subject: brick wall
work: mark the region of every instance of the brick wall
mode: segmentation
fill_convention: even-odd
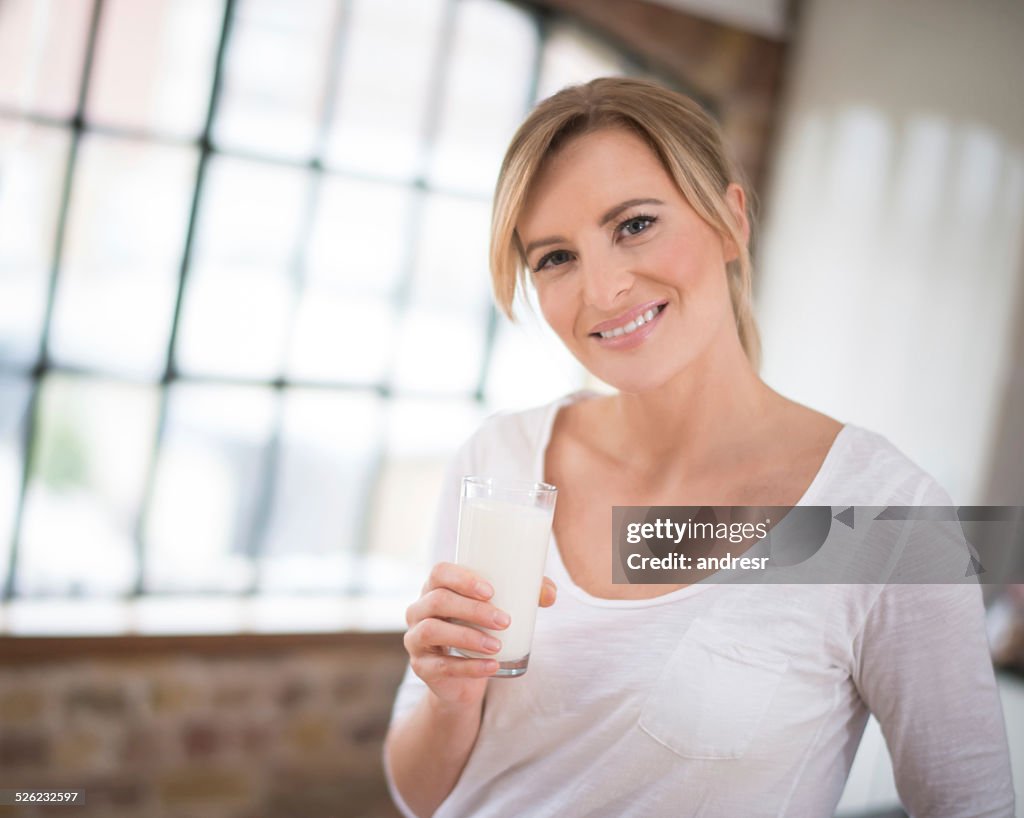
[[[387,795],[379,758],[393,697],[406,662],[399,634],[79,639],[0,639],[0,788],[76,789],[85,791],[84,807],[0,807],[0,816],[60,815],[69,818],[165,818],[390,818],[397,815]]]

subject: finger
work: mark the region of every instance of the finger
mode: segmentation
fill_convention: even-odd
[[[499,670],[499,661],[492,659],[480,659],[456,657],[444,655],[430,655],[414,659],[411,663],[414,672],[426,682],[446,678],[477,678],[491,676]]]
[[[552,580],[545,576],[542,584],[539,603],[541,607],[549,607],[554,603],[557,597],[557,587]]]
[[[435,588],[448,588],[465,596],[486,600],[493,596],[494,590],[491,585],[477,574],[464,566],[448,562],[441,562],[434,565],[423,588],[424,594]]]
[[[455,619],[492,629],[504,629],[510,622],[510,618],[506,612],[500,610],[490,603],[468,598],[446,588],[435,588],[424,595],[406,609],[406,622],[411,628],[420,621],[431,618],[448,619]]]
[[[501,648],[501,642],[497,638],[474,628],[432,618],[420,622],[405,634],[404,643],[410,656],[451,647],[488,654],[497,653]]]

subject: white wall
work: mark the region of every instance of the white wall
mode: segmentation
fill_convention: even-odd
[[[1024,5],[1019,0],[807,0],[798,27],[770,190],[765,202],[757,290],[765,350],[764,378],[778,391],[839,418],[880,431],[933,474],[959,503],[1024,502],[1024,498],[994,497],[986,479],[994,451],[1008,444],[996,430],[1013,366],[1013,323],[1021,321],[1024,217]]]
[[[839,418],[880,431],[933,474],[959,503],[1024,503],[1020,465],[1007,464],[1006,451],[1020,451],[1024,427],[1012,378],[1024,368],[1024,264],[1024,3],[1013,0],[806,0],[798,27],[759,252],[758,312],[764,336],[766,380],[779,391]],[[890,760],[876,722],[870,721],[839,809],[841,815],[897,803]],[[1012,480],[993,480],[996,468]],[[1012,742],[1022,740],[1008,721]]]

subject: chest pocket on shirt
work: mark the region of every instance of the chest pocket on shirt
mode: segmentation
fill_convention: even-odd
[[[650,736],[682,757],[696,759],[740,759],[748,749],[788,666],[789,660],[784,654],[753,644],[743,643],[700,620],[696,620],[668,661],[643,706],[638,726]]]

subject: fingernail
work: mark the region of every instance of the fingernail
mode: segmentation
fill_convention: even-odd
[[[501,627],[505,627],[509,625],[511,620],[509,615],[503,611],[498,610],[493,615],[493,619],[496,624]]]
[[[493,587],[488,583],[484,581],[478,581],[475,586],[476,593],[480,596],[487,598],[491,597],[494,592]]]
[[[501,644],[498,640],[490,637],[488,637],[483,640],[484,648],[487,650],[495,652],[501,649]]]

